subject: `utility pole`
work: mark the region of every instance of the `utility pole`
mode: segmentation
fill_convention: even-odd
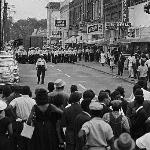
[[[2,27],[1,29],[2,25],[2,21],[1,23],[2,19],[1,21],[2,16],[1,18],[2,6],[2,0],[0,0],[0,52],[2,49]]]
[[[9,36],[8,38],[9,34],[9,30],[8,23],[7,15],[8,3],[7,4],[5,0],[4,2],[4,6],[3,19],[3,27],[4,39],[3,37],[4,41],[5,42],[3,43],[8,42],[9,38],[8,40]]]

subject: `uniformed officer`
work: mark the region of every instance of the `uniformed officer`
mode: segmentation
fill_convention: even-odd
[[[40,56],[37,61],[36,63],[37,75],[38,80],[37,84],[39,84],[40,83],[40,79],[41,79],[41,84],[44,84],[45,72],[47,70],[47,66],[46,62],[43,57],[43,55],[40,55]]]

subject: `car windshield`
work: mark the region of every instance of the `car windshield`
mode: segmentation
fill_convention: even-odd
[[[14,62],[15,61],[7,60],[3,61],[5,60],[1,61],[0,59],[0,65],[3,66],[14,66],[15,65]]]
[[[9,67],[5,66],[4,66],[0,64],[0,72],[6,71],[5,72],[9,71]]]

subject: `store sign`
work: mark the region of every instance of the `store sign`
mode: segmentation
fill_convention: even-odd
[[[55,20],[55,26],[58,27],[66,27],[66,20]]]
[[[103,34],[103,24],[94,24],[90,25],[87,25],[87,33],[90,34]]]
[[[105,25],[105,30],[119,30],[119,28],[124,27],[129,28],[127,27],[131,27],[131,25],[128,21],[127,23],[121,22],[106,22]]]
[[[52,31],[52,35],[58,36],[62,35],[62,32],[60,31]]]
[[[122,22],[126,23],[127,22],[129,21],[127,20],[128,18],[128,13],[127,4],[127,0],[122,0]]]
[[[135,30],[136,32],[135,28],[129,28],[128,31],[128,37],[133,38],[135,38],[136,34],[135,36]]]

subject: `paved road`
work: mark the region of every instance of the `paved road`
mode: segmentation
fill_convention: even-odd
[[[126,97],[130,97],[129,96],[131,93],[133,85],[129,83],[125,82],[120,79],[118,79],[109,75],[105,74],[102,73],[82,66],[70,64],[50,64],[49,62],[48,67],[48,69],[46,73],[45,84],[43,85],[37,85],[36,72],[35,67],[34,65],[26,64],[20,64],[20,68],[21,84],[29,85],[31,88],[34,93],[34,90],[39,87],[47,87],[47,83],[51,81],[54,81],[59,78],[63,79],[66,83],[66,92],[70,92],[69,90],[71,85],[74,84],[75,84],[78,86],[79,90],[83,92],[84,91],[87,89],[91,89],[95,91],[96,95],[98,95],[99,91],[105,89],[109,89],[113,91],[116,87],[120,85],[124,87],[126,92]]]

